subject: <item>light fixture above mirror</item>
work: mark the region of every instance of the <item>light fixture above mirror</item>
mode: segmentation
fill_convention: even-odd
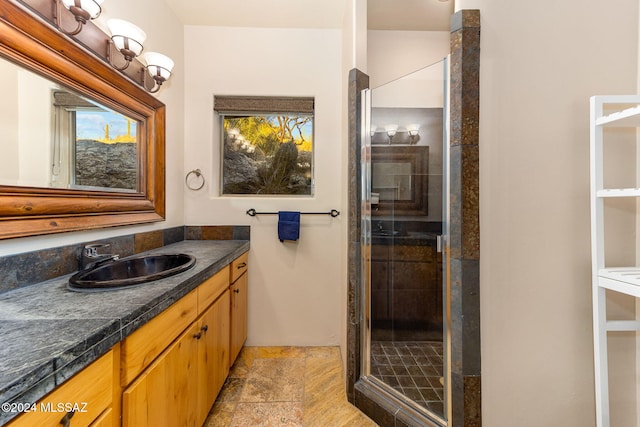
[[[131,78],[148,92],[153,93],[157,92],[170,77],[174,64],[170,58],[160,53],[150,52],[144,56],[144,65],[137,62],[134,70],[130,72],[129,69],[134,60],[142,54],[147,34],[140,28],[134,24],[121,19],[111,19],[106,22],[110,35],[107,39],[106,50],[101,52],[91,48],[94,52],[117,70]],[[89,21],[98,18],[102,11],[101,5],[105,0],[53,0],[52,23],[58,31],[69,36],[78,36]],[[64,14],[65,8],[77,23],[77,27],[72,30],[64,29]],[[30,6],[34,6],[30,0],[20,0]],[[113,56],[117,55],[123,56],[120,60]]]
[[[387,144],[410,145],[416,144],[420,139],[421,124],[417,123],[408,124],[404,126],[400,126],[394,123],[385,125],[382,130],[376,125],[371,125],[370,130],[370,136],[373,141],[372,144],[379,144],[386,140]],[[386,137],[385,139],[375,136],[379,134]]]
[[[163,54],[155,52],[146,52],[143,57],[146,64],[145,70],[143,70],[143,85],[145,89],[151,93],[154,93],[158,91],[163,83],[170,77],[174,64],[173,60]],[[148,79],[148,75],[152,78],[153,85],[150,89],[147,83]]]
[[[420,125],[418,124],[409,124],[411,125],[407,125],[407,131],[409,136],[410,144],[414,144],[419,136]]]
[[[146,34],[142,29],[127,21],[119,19],[111,19],[106,23],[112,35],[107,46],[106,57],[108,62],[116,69],[122,71],[126,69],[136,57],[140,56],[144,48],[143,44],[146,39]],[[144,89],[151,93],[157,92],[165,81],[170,77],[174,64],[173,60],[165,55],[155,52],[149,52],[144,55],[144,61],[146,64],[141,71],[141,84]],[[121,66],[116,65],[113,59],[112,52],[114,46],[125,60],[125,64]],[[151,80],[147,77],[150,76]]]
[[[397,132],[398,128],[398,125],[394,124],[389,124],[384,126],[386,133],[388,136],[388,143],[391,144],[393,138]]]
[[[54,3],[54,8],[53,12],[58,30],[67,35],[73,36],[82,31],[84,25],[90,20],[98,18],[102,12],[101,5],[104,0],[56,0]],[[63,5],[74,17],[77,24],[76,29],[69,31],[64,29],[62,25],[62,20],[61,15]]]
[[[121,71],[127,68],[135,57],[139,56],[144,49],[143,45],[147,37],[145,32],[137,26],[127,21],[120,19],[111,19],[106,22],[112,37],[108,43],[106,55],[108,62],[115,68]],[[111,53],[113,45],[125,60],[125,64],[121,66],[115,64]]]

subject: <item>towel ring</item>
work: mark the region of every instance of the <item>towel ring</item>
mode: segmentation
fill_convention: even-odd
[[[205,179],[200,169],[194,169],[187,173],[186,177],[185,178],[185,183],[188,188],[195,191],[202,189],[205,183]],[[197,178],[201,178],[202,182],[201,183],[198,187],[192,187],[189,183],[189,177],[194,173]]]

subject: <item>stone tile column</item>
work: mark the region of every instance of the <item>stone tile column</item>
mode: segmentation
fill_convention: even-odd
[[[479,71],[480,49],[480,14],[478,10],[461,10],[452,16],[451,22],[450,99],[450,177],[450,269],[451,361],[452,379],[451,426],[477,427],[481,425],[480,303],[479,263],[480,255],[479,202]]]

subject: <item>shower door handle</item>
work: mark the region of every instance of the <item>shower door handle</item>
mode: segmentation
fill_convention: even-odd
[[[440,253],[444,252],[444,248],[446,239],[446,236],[444,235],[437,235],[436,238],[436,249],[438,253]]]

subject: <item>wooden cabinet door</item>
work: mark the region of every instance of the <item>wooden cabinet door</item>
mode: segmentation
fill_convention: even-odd
[[[163,353],[123,393],[122,422],[123,427],[191,427],[196,426],[197,388],[193,386],[193,378],[196,378],[198,341],[196,337],[199,332],[199,326],[196,321]]]
[[[92,427],[113,427],[114,425],[113,412],[111,408],[109,408],[96,420],[89,426]],[[74,424],[70,424],[71,427],[76,427],[72,425]]]
[[[247,336],[247,319],[248,287],[248,273],[245,273],[236,280],[231,286],[231,329],[230,352],[229,367],[233,364],[246,340]]]
[[[197,425],[202,426],[229,372],[230,318],[230,292],[228,288],[203,314],[198,322],[200,337],[198,344],[198,353],[197,382],[198,398]]]
[[[14,427],[52,427],[65,425],[64,419],[69,419],[71,427],[88,427],[105,410],[111,405],[113,396],[114,351],[109,351],[35,404],[32,412],[25,413],[11,421],[7,426]],[[76,411],[72,414],[65,414],[66,410]]]
[[[128,336],[122,343],[122,361],[123,365],[122,376],[123,386],[127,386],[135,378],[146,369],[148,365],[152,361],[168,348],[189,325],[196,321],[198,315],[197,311],[198,295],[197,291],[193,290],[150,321]]]

